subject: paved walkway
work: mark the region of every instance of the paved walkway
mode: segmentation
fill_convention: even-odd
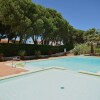
[[[27,71],[26,70],[18,68],[14,68],[10,66],[7,65],[7,64],[12,62],[8,61],[6,62],[0,62],[0,77],[11,75],[16,74],[23,72]]]

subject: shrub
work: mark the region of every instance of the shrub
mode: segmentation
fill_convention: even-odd
[[[86,54],[90,53],[90,46],[89,46],[86,44],[79,44],[77,45],[76,45],[72,51],[75,55]]]
[[[80,53],[80,49],[77,47],[76,46],[73,50],[74,55],[79,55]]]
[[[100,54],[100,47],[98,47],[95,49],[95,53]]]
[[[25,59],[26,51],[24,50],[20,50],[18,53],[18,54],[23,61]]]
[[[40,51],[42,55],[46,55],[51,54],[62,52],[64,51],[64,49],[65,47],[67,51],[71,50],[72,48],[72,47],[69,43],[69,45],[55,46],[45,45],[41,45],[27,44],[19,44],[5,43],[0,43],[0,53],[1,51],[4,55],[9,57],[10,55],[10,57],[13,56],[18,56],[19,51],[21,50],[25,50],[27,54],[27,56],[30,56],[35,54],[35,51]]]
[[[39,51],[35,51],[35,58],[41,58],[41,52]]]

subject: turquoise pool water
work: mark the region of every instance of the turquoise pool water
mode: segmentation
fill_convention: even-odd
[[[100,58],[94,57],[88,57],[82,56],[79,56],[75,57],[69,57],[61,58],[53,59],[43,60],[35,61],[24,63],[27,68],[40,67],[44,67],[42,68],[47,67],[55,67],[53,66],[59,67],[63,67],[70,70],[78,71],[82,71],[95,72],[99,72],[100,70]]]

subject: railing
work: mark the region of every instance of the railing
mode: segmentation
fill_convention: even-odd
[[[12,67],[14,67],[14,61],[19,61],[20,59],[20,57],[13,57],[12,62]],[[16,68],[16,65],[15,66]]]

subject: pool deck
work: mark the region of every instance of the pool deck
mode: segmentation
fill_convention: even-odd
[[[12,63],[10,62],[12,61],[8,61],[4,62],[0,62],[0,77],[8,76],[11,75],[18,74],[22,72],[25,72],[28,71],[20,68],[15,68],[11,66],[7,65],[8,64]]]

